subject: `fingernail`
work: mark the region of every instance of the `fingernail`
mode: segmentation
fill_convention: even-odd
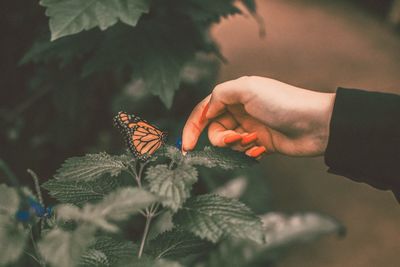
[[[205,106],[202,112],[200,119],[200,123],[204,123],[202,122],[206,121],[206,115],[208,111],[209,107],[209,101]]]
[[[257,140],[257,133],[253,132],[253,133],[248,134],[242,137],[241,145],[244,146],[249,144]]]
[[[182,149],[181,152],[183,156],[186,156],[187,153],[188,152]]]
[[[246,150],[246,155],[250,156],[251,157],[256,158],[258,157],[265,152],[266,152],[266,148],[263,146],[259,147],[254,147],[250,149],[247,152]]]
[[[238,141],[242,139],[242,136],[239,134],[231,134],[227,135],[224,139],[224,143],[226,144],[230,144]]]

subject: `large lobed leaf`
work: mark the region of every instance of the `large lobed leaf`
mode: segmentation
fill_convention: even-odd
[[[84,30],[88,30],[98,26],[102,30],[106,29],[118,22],[119,20],[134,27],[142,14],[148,12],[150,3],[150,0],[87,0],[83,1],[79,0],[41,0],[40,4],[46,7],[46,15],[50,17],[50,21],[49,23],[53,41],[61,37],[78,33]]]
[[[54,197],[59,201],[63,203],[69,203],[74,204],[80,206],[88,202],[93,202],[102,200],[105,196],[116,189],[119,185],[118,180],[114,177],[105,177],[90,181],[79,181],[59,179],[52,179],[42,184],[42,187],[49,191],[49,194]]]
[[[118,176],[122,170],[128,169],[125,160],[126,159],[125,155],[119,156],[113,156],[106,154],[108,153],[104,153],[92,154],[88,154],[82,157],[74,157],[67,159],[57,171],[57,173],[55,176],[56,179],[73,180],[82,181],[89,181],[94,180],[106,174],[113,176]]]
[[[147,253],[155,258],[160,258],[179,259],[190,255],[204,253],[206,249],[210,247],[210,243],[195,236],[189,232],[183,231],[179,229],[175,228],[175,229],[163,233],[158,236],[154,239],[149,242]]]
[[[193,233],[201,238],[205,238],[215,243],[225,235],[227,235],[239,238],[252,240],[262,244],[264,240],[262,225],[260,219],[246,206],[242,203],[234,199],[230,199],[215,195],[201,195],[188,200],[181,210],[174,216],[174,223],[178,225],[184,229]]]
[[[175,169],[171,169],[165,164],[149,167],[146,173],[146,179],[149,183],[150,191],[161,197],[161,202],[164,207],[168,207],[174,211],[178,210],[190,195],[190,192],[194,183],[197,182],[198,176],[197,170],[193,167],[189,165],[185,164],[179,164]]]
[[[82,209],[75,206],[69,205],[60,205],[57,209],[58,218],[67,221],[72,220],[85,222],[89,224],[100,228],[107,231],[114,232],[118,231],[118,227],[112,222],[117,222],[125,220],[137,213],[142,209],[147,207],[158,200],[156,196],[142,189],[130,187],[126,187],[115,191],[106,196],[102,201],[96,204],[85,204]]]

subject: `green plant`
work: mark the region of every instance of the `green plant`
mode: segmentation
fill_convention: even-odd
[[[91,154],[66,160],[53,178],[42,185],[55,198],[62,203],[55,206],[53,214],[45,214],[38,212],[38,204],[43,205],[39,187],[36,196],[28,190],[15,187],[0,186],[0,236],[2,247],[0,258],[1,263],[13,263],[24,253],[41,266],[47,265],[64,267],[75,266],[160,266],[232,266],[231,258],[223,256],[224,253],[234,253],[241,260],[235,260],[237,266],[254,266],[269,263],[274,252],[291,243],[309,239],[323,234],[340,231],[341,227],[335,220],[317,214],[297,215],[293,218],[273,213],[260,217],[239,200],[218,194],[192,195],[192,188],[198,179],[198,166],[228,170],[252,165],[256,161],[237,152],[207,147],[184,156],[174,147],[167,146],[149,161],[143,162],[136,161],[130,154],[112,156],[105,153]],[[144,225],[131,240],[127,239],[127,230],[132,231],[130,224],[144,221]],[[12,174],[3,163],[2,168],[15,181]],[[30,217],[21,217],[21,211],[30,211]],[[39,178],[30,171],[35,181]],[[30,248],[26,245],[29,237]],[[153,227],[154,220],[158,226]]]

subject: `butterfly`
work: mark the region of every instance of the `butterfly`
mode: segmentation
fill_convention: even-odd
[[[121,111],[114,119],[115,124],[122,130],[122,134],[125,136],[128,147],[135,157],[142,161],[145,161],[151,157],[166,141],[167,137],[167,133],[162,131],[155,126],[135,115],[130,115],[125,112]]]

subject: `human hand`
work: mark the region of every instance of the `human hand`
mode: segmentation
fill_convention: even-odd
[[[214,146],[223,147],[230,147],[235,150],[246,151],[247,155],[257,158],[264,153],[279,153],[291,156],[313,156],[322,155],[326,150],[329,134],[329,127],[335,95],[334,93],[321,93],[300,88],[267,78],[251,76],[225,82],[216,86],[210,95],[203,100],[194,108],[185,125],[182,138],[182,151],[190,151],[194,148],[202,131],[209,124],[208,135],[210,141]]]

